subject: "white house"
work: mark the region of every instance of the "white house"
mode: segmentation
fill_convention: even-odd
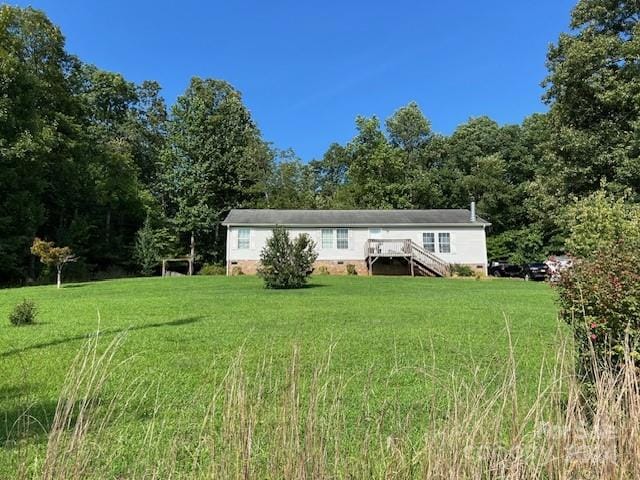
[[[491,224],[475,215],[475,206],[472,202],[471,209],[404,210],[301,210],[233,209],[223,223],[227,228],[227,274],[233,273],[234,267],[241,269],[244,274],[255,274],[262,250],[276,225],[283,226],[294,236],[303,233],[307,234],[315,241],[318,257],[315,266],[316,270],[323,267],[333,274],[346,273],[348,264],[354,265],[358,274],[395,274],[443,276],[447,274],[447,267],[452,264],[462,264],[470,266],[479,273],[486,274],[487,270],[486,237],[485,230]]]

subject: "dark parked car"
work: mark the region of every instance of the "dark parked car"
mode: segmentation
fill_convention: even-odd
[[[522,267],[518,265],[509,263],[507,260],[499,259],[490,261],[488,272],[489,270],[489,275],[497,277],[522,277]]]
[[[530,263],[523,265],[519,265],[510,263],[506,260],[502,259],[498,259],[490,262],[489,267],[489,274],[496,277],[518,278],[522,278],[526,280],[546,280],[549,276],[550,273],[549,268],[546,264],[537,262]]]
[[[546,280],[549,275],[549,267],[545,263],[536,262],[525,265],[522,269],[521,277],[527,280]]]

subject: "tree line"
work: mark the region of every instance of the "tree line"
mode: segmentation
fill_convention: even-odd
[[[226,81],[193,77],[184,92],[169,109],[155,80],[135,83],[82,61],[67,51],[63,34],[42,12],[31,8],[0,6],[0,284],[36,280],[44,272],[29,250],[35,237],[70,247],[78,259],[68,272],[76,278],[141,271],[151,273],[159,255],[185,255],[193,248],[199,262],[218,263],[224,261],[225,233],[220,223],[231,208],[464,208],[475,198],[479,214],[493,224],[488,241],[489,256],[509,256],[515,261],[532,260],[564,251],[570,205],[600,188],[635,202],[640,184],[640,7],[635,1],[582,0],[574,7],[570,29],[550,47],[547,58],[548,74],[543,82],[548,113],[531,115],[518,125],[501,125],[487,117],[472,118],[449,135],[439,135],[416,103],[405,105],[384,121],[374,116],[355,118],[356,134],[348,143],[330,145],[322,158],[305,163],[290,150],[279,150],[265,139],[242,100],[241,93]]]

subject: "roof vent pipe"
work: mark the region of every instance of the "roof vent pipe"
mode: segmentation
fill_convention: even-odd
[[[476,222],[476,204],[474,200],[472,200],[470,206],[470,221],[472,222]]]

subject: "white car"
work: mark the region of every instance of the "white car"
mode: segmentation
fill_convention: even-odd
[[[553,255],[548,258],[544,263],[548,266],[549,272],[549,279],[554,282],[559,280],[561,272],[569,268],[573,265],[573,260],[570,256],[566,255],[559,255],[557,256]]]

